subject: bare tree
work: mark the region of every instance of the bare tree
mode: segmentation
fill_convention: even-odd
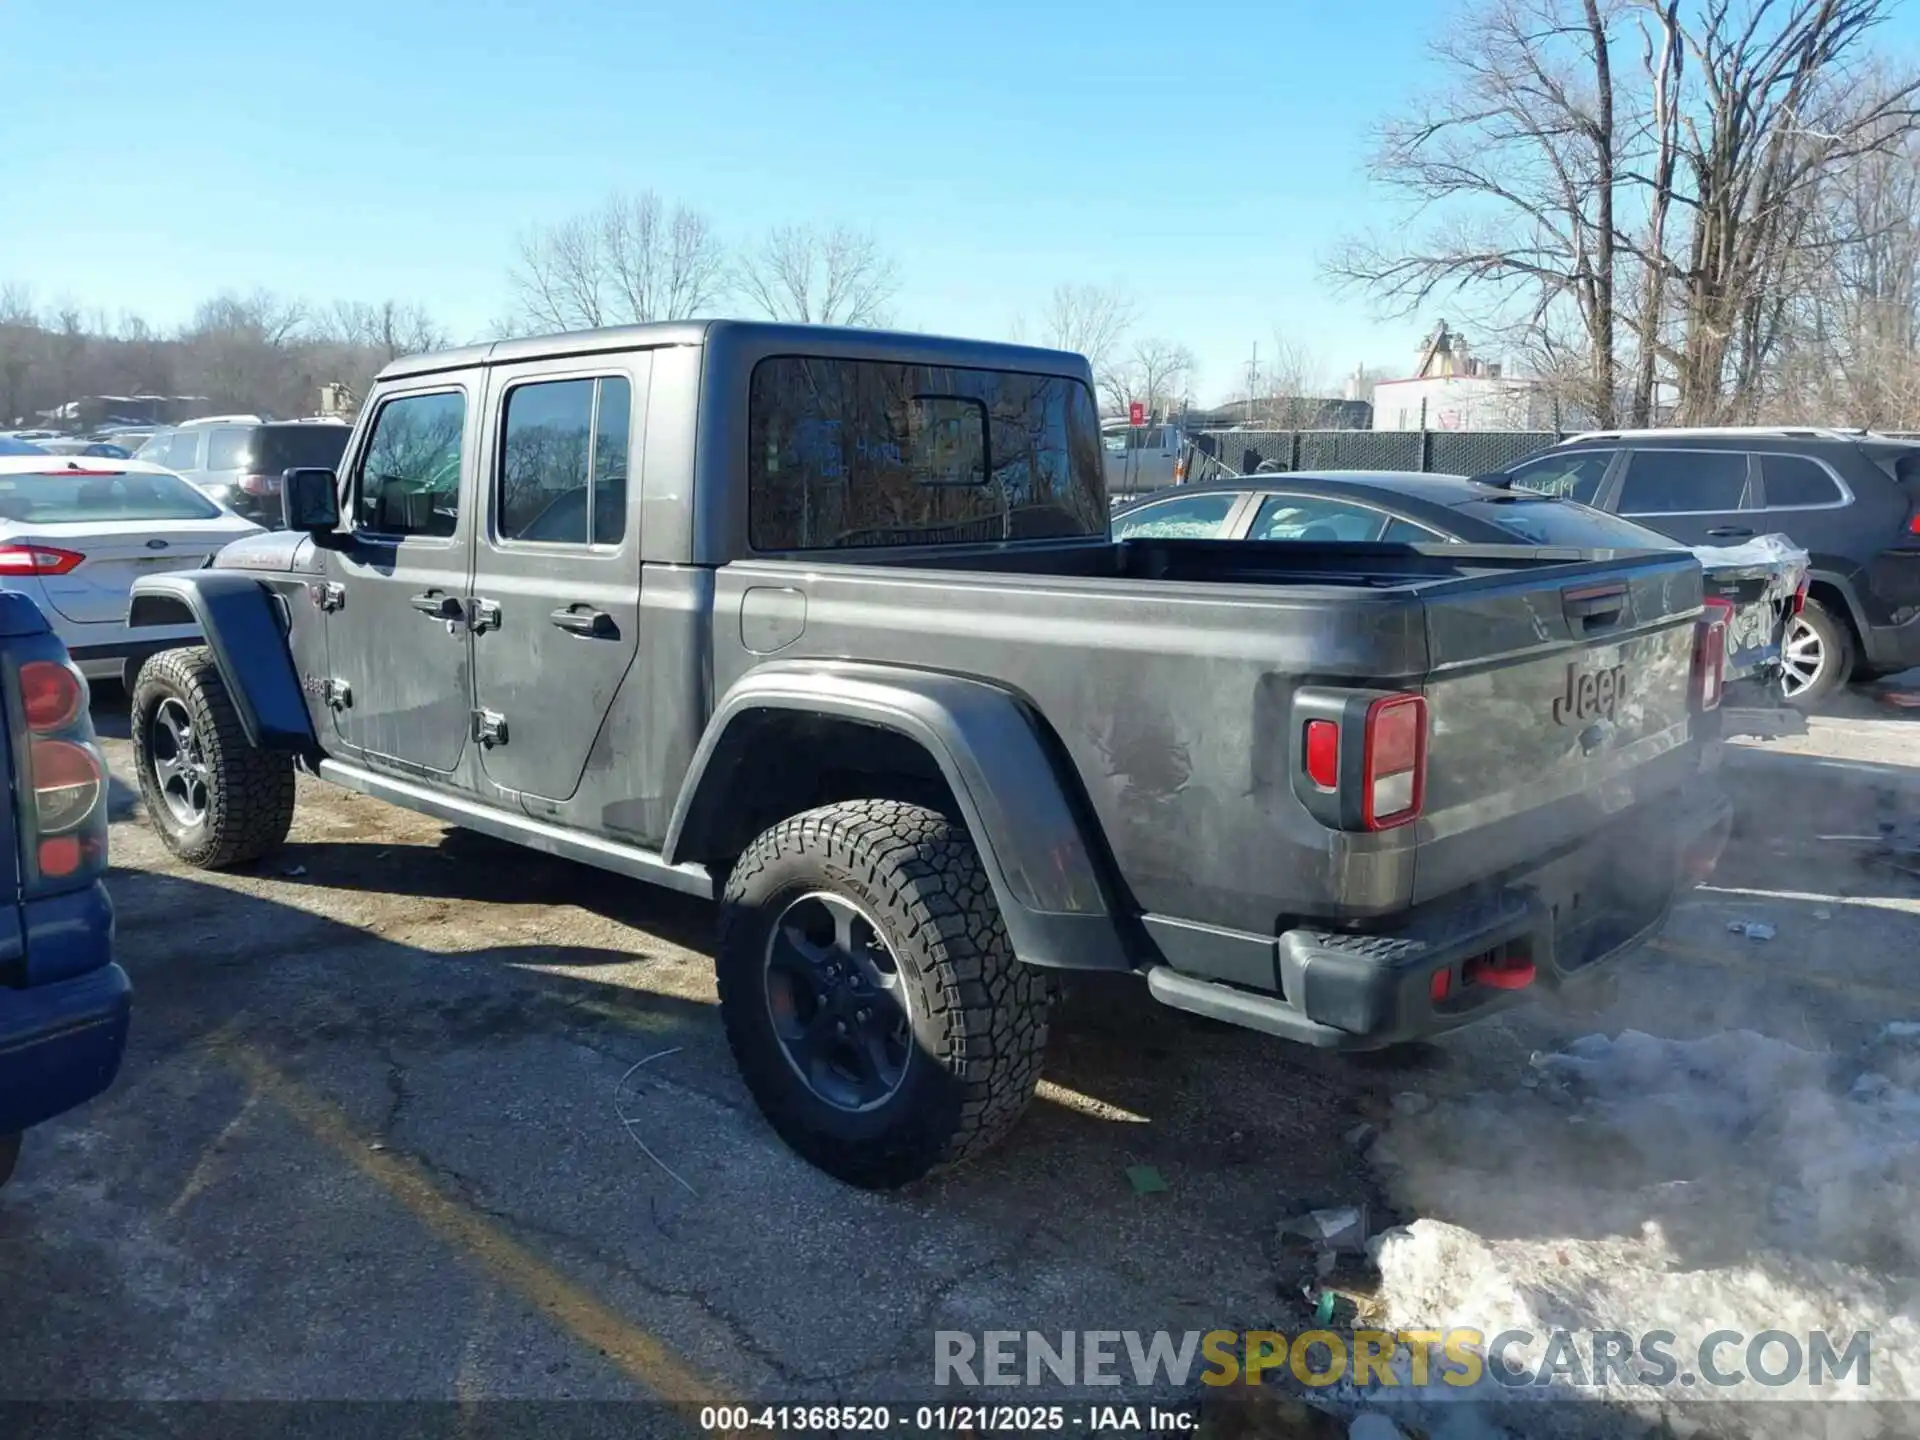
[[[1276,326],[1273,332],[1270,353],[1250,376],[1249,411],[1253,423],[1284,430],[1317,428],[1326,424],[1332,390],[1325,361]]]
[[[518,261],[508,274],[515,305],[515,327],[562,330],[688,318],[709,311],[725,293],[725,252],[705,216],[684,206],[669,207],[654,191],[611,195],[597,209],[530,232],[521,238]]]
[[[1054,288],[1035,326],[1030,327],[1024,317],[1015,317],[1015,339],[1025,338],[1031,328],[1035,344],[1085,355],[1093,371],[1097,390],[1113,405],[1125,391],[1123,344],[1137,317],[1137,304],[1123,286],[1086,283],[1061,283]]]
[[[787,322],[861,326],[882,325],[888,322],[888,307],[899,288],[898,267],[872,234],[843,227],[822,230],[804,226],[787,226],[771,230],[758,248],[739,258],[733,281],[742,298],[768,318]]]
[[[426,353],[446,348],[451,341],[445,329],[420,305],[390,299],[376,303],[343,300],[336,302],[317,324],[317,337],[343,346],[374,351],[383,363],[408,355]]]
[[[1143,403],[1150,419],[1163,419],[1186,400],[1196,366],[1195,358],[1188,348],[1165,338],[1151,337],[1134,342],[1125,363],[1112,374],[1110,397],[1117,408],[1123,408],[1135,401]]]
[[[1335,281],[1370,290],[1398,314],[1416,314],[1438,295],[1464,292],[1486,303],[1481,326],[1517,314],[1533,325],[1563,306],[1577,314],[1590,364],[1593,408],[1610,420],[1616,386],[1613,291],[1618,139],[1611,51],[1620,0],[1493,0],[1454,25],[1430,48],[1448,88],[1420,103],[1412,116],[1384,125],[1370,169],[1374,179],[1432,219],[1420,229],[1347,242],[1326,264]]]

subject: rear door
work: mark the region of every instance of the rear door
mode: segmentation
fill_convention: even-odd
[[[485,523],[475,528],[473,680],[484,739],[479,758],[487,780],[505,790],[559,802],[572,797],[615,692],[636,657],[640,571],[637,525],[638,476],[629,476],[630,457],[638,456],[652,358],[642,351],[583,367],[576,361],[499,367],[489,382]]]
[[[1624,471],[1617,483],[1613,510],[1688,545],[1721,545],[1741,542],[1755,535],[1753,464],[1745,451],[1728,449],[1637,447],[1629,451]]]
[[[478,451],[479,371],[432,377],[380,395],[371,422],[350,455],[347,495],[353,538],[351,549],[324,552],[328,580],[340,586],[341,604],[328,615],[328,662],[333,680],[346,689],[332,707],[339,740],[377,767],[444,777],[458,768],[473,724],[466,600],[476,502],[472,480]]]

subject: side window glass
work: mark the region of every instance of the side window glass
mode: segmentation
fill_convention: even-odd
[[[624,534],[630,385],[623,377],[523,383],[508,390],[504,410],[496,530],[502,540],[583,546],[590,542],[617,545]]]
[[[1386,543],[1411,544],[1424,544],[1442,542],[1447,538],[1425,527],[1400,518],[1395,518],[1390,521],[1381,539]]]
[[[1298,540],[1318,543],[1371,541],[1381,532],[1385,518],[1381,512],[1343,502],[1311,496],[1277,495],[1268,498],[1261,506],[1247,538],[1258,540]]]
[[[169,442],[162,462],[167,468],[175,470],[192,470],[198,468],[198,452],[202,436],[200,432],[182,430],[174,433]]]
[[[1550,454],[1511,468],[1515,487],[1588,505],[1594,505],[1601,483],[1616,451],[1601,450]]]
[[[1813,507],[1840,504],[1844,498],[1832,475],[1816,462],[1801,456],[1766,454],[1760,457],[1766,507],[1771,508]]]
[[[225,471],[241,468],[245,461],[252,430],[240,428],[219,428],[209,435],[207,469],[213,471]]]
[[[378,412],[356,482],[356,521],[359,529],[401,538],[413,536],[446,537],[453,535],[458,517],[466,403],[464,393],[456,391],[398,397],[385,402]]]
[[[1737,511],[1743,507],[1748,475],[1748,459],[1744,453],[1691,450],[1642,450],[1632,453],[1618,508],[1621,514],[1630,516]]]
[[[1149,538],[1182,538],[1221,539],[1226,520],[1243,496],[1237,492],[1216,492],[1170,500],[1145,507],[1114,522],[1113,532],[1116,539]]]

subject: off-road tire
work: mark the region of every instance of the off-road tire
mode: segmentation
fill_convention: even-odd
[[[1817,635],[1822,648],[1823,659],[1820,671],[1814,681],[1796,694],[1784,697],[1785,703],[1799,709],[1813,708],[1852,681],[1858,654],[1853,635],[1846,619],[1834,614],[1817,600],[1808,599],[1798,619]],[[1789,636],[1794,622],[1789,622]]]
[[[254,748],[248,741],[222,677],[206,647],[170,650],[152,656],[141,669],[131,697],[130,725],[139,784],[149,821],[171,853],[196,868],[216,870],[255,861],[282,846],[290,828],[295,804],[295,778],[290,755]],[[160,704],[171,697],[182,701],[188,712],[208,770],[208,801],[202,822],[183,826],[163,798],[151,755],[152,719]]]
[[[738,859],[725,889],[716,961],[721,1017],[737,1064],[758,1106],[781,1138],[806,1160],[846,1183],[869,1189],[895,1188],[986,1151],[1012,1128],[1035,1093],[1046,1047],[1052,988],[1046,975],[1016,959],[973,841],[958,823],[932,809],[892,800],[858,800],[818,808],[784,820],[758,837]],[[914,1046],[900,1088],[874,1110],[840,1110],[818,1097],[789,1065],[769,1012],[763,971],[770,929],[792,899],[822,890],[853,900],[873,921],[892,951],[909,997]]]
[[[16,1167],[22,1143],[22,1136],[17,1133],[0,1134],[0,1186],[4,1186],[11,1179]]]

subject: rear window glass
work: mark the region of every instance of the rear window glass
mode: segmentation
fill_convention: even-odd
[[[1678,548],[1671,538],[1629,520],[1573,502],[1541,497],[1518,497],[1508,500],[1485,499],[1466,502],[1452,508],[1467,516],[1504,529],[1526,544],[1599,549],[1642,549],[1661,550]]]
[[[1107,524],[1100,429],[1093,397],[1082,383],[1066,377],[883,362],[784,357],[765,360],[754,368],[749,397],[749,534],[753,549],[767,551],[1105,535]]]
[[[338,469],[351,429],[344,425],[299,425],[283,427],[261,427],[253,430],[243,463],[254,473],[279,474],[290,468],[315,468]]]
[[[0,519],[46,523],[195,519],[212,519],[222,514],[219,508],[181,479],[170,475],[134,472],[92,473],[0,474]]]

